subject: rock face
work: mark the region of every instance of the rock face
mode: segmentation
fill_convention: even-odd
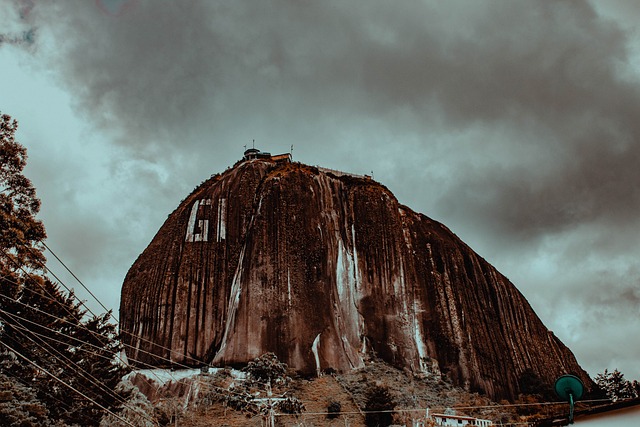
[[[170,216],[128,272],[123,285],[120,314],[125,343],[138,350],[127,352],[130,359],[157,365],[167,365],[166,360],[196,366],[205,363],[238,366],[266,352],[274,352],[281,361],[302,372],[311,374],[330,369],[341,371],[362,367],[366,358],[375,355],[393,365],[416,371],[446,374],[455,384],[499,398],[517,396],[521,377],[532,373],[548,385],[565,372],[580,376],[589,388],[592,383],[571,352],[542,323],[520,292],[509,281],[443,225],[398,203],[385,187],[369,179],[334,173],[313,167],[265,158],[245,161],[199,185]]]

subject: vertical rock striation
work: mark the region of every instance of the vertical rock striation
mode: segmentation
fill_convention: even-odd
[[[482,391],[495,398],[517,396],[520,375],[533,372],[549,385],[560,375],[571,371],[590,385],[591,381],[570,351],[543,325],[519,290],[443,225],[400,204],[385,187],[369,179],[336,174],[305,165],[259,159],[246,161],[202,183],[170,216],[128,272],[123,285],[120,314],[125,343],[136,349],[127,351],[132,360],[160,365],[170,361],[192,365],[203,363],[240,365],[266,352],[274,352],[283,361],[301,372],[316,373],[330,368],[340,371],[362,367],[367,356],[373,354],[396,366],[424,372],[439,370],[455,383],[474,391]]]

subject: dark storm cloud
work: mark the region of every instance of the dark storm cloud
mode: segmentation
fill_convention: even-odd
[[[302,161],[363,173],[374,172],[404,203],[445,223],[492,261],[516,267],[544,255],[558,279],[553,283],[526,283],[540,302],[555,294],[558,304],[573,300],[586,316],[576,323],[590,329],[589,315],[620,321],[620,315],[637,309],[638,280],[629,280],[604,300],[600,263],[614,262],[609,275],[617,281],[635,276],[631,254],[638,251],[640,128],[640,98],[637,69],[628,47],[630,32],[603,17],[586,1],[313,1],[272,0],[255,2],[123,0],[105,10],[88,1],[38,2],[29,14],[29,24],[37,27],[35,46],[72,96],[78,113],[110,136],[114,149],[123,150],[111,164],[113,174],[127,173],[116,181],[139,189],[126,196],[138,198],[135,206],[123,205],[113,222],[103,226],[105,239],[129,226],[148,228],[140,248],[153,236],[161,220],[194,185],[238,159],[242,145],[257,137],[260,148],[285,152],[294,143]],[[557,304],[552,301],[539,309],[552,317]]]
[[[599,16],[587,2],[404,2],[401,6],[387,2],[296,2],[277,0],[266,2],[180,2],[134,1],[116,17],[87,2],[65,2],[39,5],[40,25],[52,31],[58,49],[53,59],[84,114],[114,134],[135,155],[166,162],[171,151],[176,171],[186,163],[202,161],[188,150],[214,149],[218,157],[236,158],[240,144],[249,141],[242,128],[258,129],[273,140],[291,139],[284,146],[302,139],[338,153],[349,150],[344,146],[363,144],[356,140],[336,140],[336,128],[349,129],[346,134],[363,133],[367,127],[386,130],[401,148],[417,135],[412,149],[430,154],[437,143],[437,135],[475,128],[473,139],[447,145],[440,159],[451,168],[447,178],[434,183],[437,202],[425,205],[436,215],[456,223],[476,222],[490,230],[498,241],[529,240],[587,223],[602,225],[635,223],[640,201],[634,188],[640,177],[636,162],[640,156],[639,131],[640,95],[635,82],[623,79],[629,62],[625,32]],[[391,164],[392,187],[424,176]],[[371,152],[391,141],[367,140]]]

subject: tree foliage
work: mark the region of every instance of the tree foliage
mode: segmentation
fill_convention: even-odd
[[[12,378],[0,373],[0,425],[25,427],[30,426],[42,426],[44,427],[52,425],[49,416],[49,412],[44,403],[39,400],[32,389],[22,383],[14,377]]]
[[[304,403],[301,400],[294,396],[288,396],[283,400],[278,402],[275,407],[280,413],[291,414],[298,414],[302,413],[305,409]]]
[[[35,193],[35,189],[30,180],[22,174],[27,158],[26,149],[15,140],[15,133],[18,127],[18,122],[5,114],[0,114],[0,250],[0,265],[3,275],[18,272],[22,269],[41,270],[41,266],[44,260],[40,243],[46,236],[43,223],[35,218],[40,208],[40,202]]]
[[[603,373],[597,374],[595,378],[595,382],[606,395],[613,401],[640,397],[640,385],[637,380],[629,381],[623,377],[625,375],[616,369],[610,373],[606,368]]]
[[[274,385],[285,385],[291,380],[287,375],[287,365],[279,360],[274,353],[265,353],[252,361],[242,370],[249,375],[249,379],[255,382]]]
[[[83,425],[97,425],[105,408],[114,408],[121,399],[113,390],[126,370],[121,365],[114,363],[114,357],[121,351],[114,324],[107,323],[110,313],[98,316],[87,316],[73,294],[66,294],[44,274],[45,269],[42,242],[46,235],[43,224],[36,217],[40,207],[33,184],[22,173],[27,160],[26,149],[14,139],[18,124],[7,115],[0,115],[0,375],[8,393],[23,400],[6,400],[5,407],[14,405],[15,414],[22,413],[20,407],[33,408],[33,415],[63,423]],[[32,402],[37,402],[24,405],[18,402]],[[25,383],[17,383],[17,377]]]
[[[393,410],[395,407],[395,402],[388,388],[380,385],[375,385],[368,391],[365,409],[365,422],[368,427],[385,427],[391,425],[393,422]]]
[[[128,380],[122,380],[116,388],[116,391],[123,395],[129,395],[126,403],[120,405],[117,416],[113,414],[106,414],[100,422],[100,427],[126,427],[132,424],[137,427],[156,427],[159,423],[155,416],[155,409],[153,405],[139,389]]]
[[[327,408],[327,418],[332,419],[338,418],[339,415],[342,409],[342,406],[340,402],[333,400],[332,400],[328,403]]]

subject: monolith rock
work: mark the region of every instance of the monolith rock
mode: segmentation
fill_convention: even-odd
[[[269,351],[295,370],[308,375],[361,368],[372,356],[417,373],[447,376],[454,384],[498,398],[515,398],[521,391],[522,378],[533,376],[550,387],[558,376],[571,372],[591,386],[592,382],[568,348],[545,327],[517,287],[443,225],[400,204],[389,190],[367,176],[357,176],[291,162],[289,155],[275,156],[248,149],[243,160],[222,174],[214,175],[195,189],[169,217],[129,271],[123,283],[120,311],[122,335],[132,364],[166,366],[171,364],[239,366]]]

